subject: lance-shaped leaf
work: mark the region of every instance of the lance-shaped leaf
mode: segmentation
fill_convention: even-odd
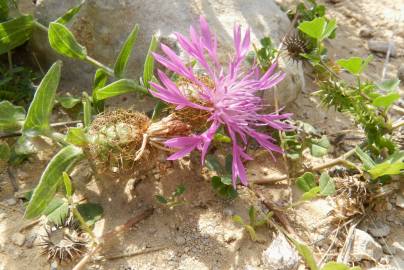
[[[11,103],[8,101],[1,101],[0,104],[0,132],[14,132],[20,130],[23,125],[23,122],[25,118],[25,112],[24,108],[19,106],[15,106]]]
[[[133,50],[133,47],[136,41],[139,29],[139,26],[136,24],[123,45],[114,66],[114,74],[119,78],[123,77],[125,74],[129,60]]]
[[[89,127],[92,121],[92,105],[89,97],[84,91],[83,93],[83,97],[82,101],[83,107],[83,122],[85,127]]]
[[[382,163],[376,165],[368,171],[372,177],[374,179],[386,175],[397,175],[403,172],[404,168],[404,151],[400,151],[395,153],[388,158]]]
[[[21,45],[31,38],[32,32],[34,25],[34,18],[30,15],[25,16],[21,16],[17,18],[4,22],[0,24],[0,54],[5,53]]]
[[[47,216],[48,221],[49,221],[59,226],[63,224],[67,217],[69,212],[69,206],[67,201],[63,198],[56,196],[50,202],[43,212],[43,215]]]
[[[75,38],[72,32],[64,25],[60,23],[53,22],[49,24],[48,36],[49,42],[52,48],[57,52],[62,55],[72,58],[84,60],[87,56],[86,48],[80,45]]]
[[[127,93],[130,93],[139,92],[144,94],[148,94],[148,90],[138,84],[134,81],[129,79],[121,79],[106,86],[100,89],[97,89],[94,94],[97,100],[103,100],[112,97]]]
[[[156,50],[158,43],[157,38],[154,36],[153,36],[150,44],[146,58],[144,65],[143,78],[143,84],[148,90],[150,87],[150,83],[148,83],[152,80],[154,73],[154,59],[152,53],[152,52]]]
[[[109,75],[102,69],[97,69],[96,73],[95,73],[93,90],[92,95],[92,99],[94,107],[96,113],[101,113],[104,109],[104,101],[100,100],[102,101],[97,100],[96,96],[95,94],[97,90],[103,88],[107,84]]]
[[[52,65],[52,66],[42,80],[40,84],[37,89],[32,102],[29,108],[25,122],[23,128],[24,132],[31,130],[39,131],[40,132],[47,131],[49,128],[50,117],[53,109],[56,92],[59,84],[60,79],[61,67],[61,62],[59,61]]]
[[[33,193],[32,197],[28,205],[25,213],[25,217],[29,219],[35,218],[41,215],[48,205],[52,200],[56,192],[58,186],[63,182],[62,177],[63,172],[69,171],[76,162],[82,157],[83,153],[82,149],[71,145],[70,145],[60,150],[55,156],[54,156],[45,169],[42,175],[38,185],[35,189]]]
[[[303,257],[304,260],[311,270],[318,270],[318,267],[313,255],[313,254],[310,248],[306,245],[297,241],[298,240],[292,239],[290,237],[290,239],[294,245],[299,254]]]
[[[79,12],[85,1],[82,1],[80,4],[68,10],[62,17],[58,18],[55,22],[62,24],[66,24],[71,21],[72,18]]]
[[[87,145],[88,141],[84,130],[83,128],[75,127],[71,127],[73,128],[69,128],[65,138],[66,142],[78,146],[83,146]]]
[[[376,164],[371,157],[360,148],[361,147],[356,146],[355,151],[356,154],[362,162],[363,163],[363,167],[365,170],[369,170],[375,166]]]

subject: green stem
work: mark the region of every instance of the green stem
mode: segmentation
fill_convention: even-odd
[[[8,59],[9,67],[9,71],[11,72],[13,68],[12,56],[12,52],[10,51],[6,52],[8,53]]]
[[[34,22],[35,26],[39,28],[41,30],[47,33],[48,32],[48,28],[36,20]]]
[[[72,203],[71,206],[72,211],[74,216],[76,217],[80,224],[80,225],[84,231],[85,230],[88,233],[94,242],[97,242],[97,239],[95,235],[88,225],[87,224],[84,219],[80,213],[77,209],[75,204]]]
[[[105,65],[101,63],[95,59],[87,55],[85,61],[105,71],[109,76],[114,77],[114,71]]]

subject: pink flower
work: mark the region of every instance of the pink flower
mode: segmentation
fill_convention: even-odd
[[[179,44],[186,53],[197,62],[203,71],[203,77],[195,72],[193,68],[187,65],[168,47],[162,44],[161,48],[165,55],[154,54],[155,60],[184,79],[191,82],[193,86],[191,90],[182,89],[159,69],[158,74],[161,84],[150,82],[154,89],[149,92],[158,98],[176,106],[177,111],[187,107],[210,112],[208,122],[212,124],[205,132],[185,137],[179,137],[166,141],[166,146],[180,150],[168,158],[171,160],[178,159],[188,154],[195,149],[201,151],[203,163],[209,146],[216,132],[221,126],[225,127],[232,140],[233,156],[232,170],[233,174],[233,184],[236,185],[237,178],[241,179],[242,184],[247,185],[246,171],[242,161],[253,159],[245,151],[248,137],[252,137],[263,147],[269,151],[282,152],[281,148],[275,144],[274,139],[269,135],[259,132],[255,128],[259,126],[269,126],[275,129],[282,130],[290,129],[290,126],[280,121],[289,117],[291,114],[260,114],[263,108],[263,101],[256,93],[268,89],[278,84],[286,75],[282,73],[273,73],[276,67],[275,63],[264,75],[260,76],[258,67],[246,68],[241,65],[245,62],[250,45],[250,31],[248,30],[242,35],[240,26],[234,26],[234,41],[235,55],[230,60],[226,69],[219,62],[217,54],[217,39],[211,32],[205,19],[201,16],[199,34],[192,25],[190,29],[190,39],[176,32]],[[208,76],[208,83],[205,81]]]

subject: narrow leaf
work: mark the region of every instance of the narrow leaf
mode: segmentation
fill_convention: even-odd
[[[385,175],[396,175],[400,174],[403,169],[404,171],[404,162],[399,160],[393,163],[385,162],[378,164],[368,171],[371,175],[373,179],[375,179]]]
[[[161,203],[162,204],[167,204],[168,202],[168,201],[164,196],[160,195],[156,195],[155,197],[157,201]]]
[[[7,0],[1,0],[0,3],[0,22],[1,22],[5,21],[8,17],[9,11],[9,1]]]
[[[232,216],[233,223],[234,222],[238,224],[243,225],[244,225],[244,222],[241,216],[237,215],[236,215]]]
[[[23,131],[34,130],[42,132],[48,130],[50,126],[49,127],[50,118],[52,111],[54,103],[56,92],[59,84],[61,71],[61,62],[57,61],[49,70],[42,80],[40,84],[37,89],[32,102],[29,108],[27,115],[26,120],[23,127]]]
[[[335,184],[333,179],[329,176],[327,172],[323,172],[321,175],[319,180],[320,194],[325,196],[329,196],[334,194],[335,192]]]
[[[363,164],[363,168],[366,170],[368,170],[374,167],[376,164],[368,154],[367,154],[361,149],[357,146],[355,149],[355,152],[356,154],[362,162]]]
[[[119,78],[123,77],[125,74],[127,67],[127,65],[131,56],[133,49],[133,47],[136,41],[138,34],[139,30],[139,26],[136,24],[123,45],[114,66],[114,74]]]
[[[291,240],[299,254],[303,257],[304,260],[311,270],[318,270],[318,267],[311,250],[307,245],[300,243],[297,241],[293,239],[291,239]]]
[[[97,100],[103,100],[112,97],[128,93],[140,92],[141,93],[148,94],[148,93],[147,89],[146,89],[135,82],[135,81],[127,79],[121,79],[106,86],[100,89],[97,89],[94,94]]]
[[[333,262],[329,262],[320,270],[350,270],[350,267],[349,267],[342,263]]]
[[[257,236],[255,230],[252,226],[248,225],[246,225],[244,226],[247,231],[248,232],[250,236],[252,241],[257,241]]]
[[[63,172],[63,179],[66,192],[68,198],[70,198],[72,195],[72,185],[71,180],[69,176],[66,172]]]
[[[4,22],[0,24],[0,55],[5,53],[23,44],[31,38],[32,33],[34,25],[34,18],[30,15],[25,16],[20,16],[14,19]]]
[[[84,60],[87,56],[86,48],[80,45],[75,38],[72,32],[64,25],[56,22],[52,22],[49,26],[48,35],[49,42],[51,46],[55,51],[64,56],[72,58]]]
[[[109,75],[102,69],[97,69],[94,79],[94,83],[92,95],[93,103],[96,114],[104,111],[104,101],[100,100],[102,101],[97,100],[97,99],[95,94],[97,90],[103,88],[107,84]]]
[[[23,125],[25,118],[25,111],[23,107],[18,106],[14,106],[13,104],[8,101],[1,101],[0,104],[0,132],[14,132],[20,130]]]
[[[186,190],[185,186],[181,184],[181,185],[178,186],[174,192],[173,195],[177,197],[183,194],[185,191]]]
[[[92,111],[91,102],[88,96],[84,93],[83,94],[83,98],[82,102],[83,106],[83,119],[84,127],[89,127],[92,121]]]
[[[70,127],[66,135],[65,140],[68,143],[78,146],[86,146],[88,142],[85,132],[83,128],[73,127],[71,129]]]
[[[69,170],[82,156],[83,152],[82,149],[74,146],[67,146],[59,151],[52,159],[49,163],[45,169],[37,186],[34,191],[31,199],[28,205],[25,214],[25,218],[30,219],[35,218],[41,215],[45,209],[54,196],[56,192],[57,188],[62,181],[62,173]]]
[[[220,174],[224,173],[224,169],[223,167],[218,160],[216,156],[212,155],[207,155],[205,160],[206,166],[207,166],[209,170],[214,171]]]
[[[62,17],[59,18],[54,22],[59,23],[64,25],[68,23],[69,23],[74,16],[80,11],[85,1],[82,1],[80,4],[68,10]]]
[[[158,100],[153,110],[153,112],[151,120],[153,121],[158,119],[165,108],[169,107],[168,106],[165,102]]]
[[[51,222],[58,226],[62,225],[66,219],[68,215],[69,212],[69,208],[68,204],[66,200],[60,197],[54,197],[49,203],[45,210],[43,211],[43,215],[47,216],[47,219]]]
[[[157,39],[154,35],[149,46],[148,52],[146,57],[144,65],[143,78],[143,84],[148,90],[150,87],[150,83],[148,83],[152,80],[154,73],[154,59],[152,53],[153,52],[156,50],[158,43]]]

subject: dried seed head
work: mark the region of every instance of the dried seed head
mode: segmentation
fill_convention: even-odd
[[[82,233],[77,223],[70,220],[64,224],[60,226],[46,226],[46,235],[42,236],[42,242],[38,245],[42,246],[42,251],[41,255],[47,256],[49,262],[53,261],[57,261],[59,264],[68,263],[76,259],[87,251],[87,246],[88,242]]]
[[[295,35],[289,35],[284,42],[287,52],[290,58],[294,61],[301,61],[305,59],[300,54],[307,53],[308,47],[308,45],[306,41],[301,38],[298,34],[293,34]]]

